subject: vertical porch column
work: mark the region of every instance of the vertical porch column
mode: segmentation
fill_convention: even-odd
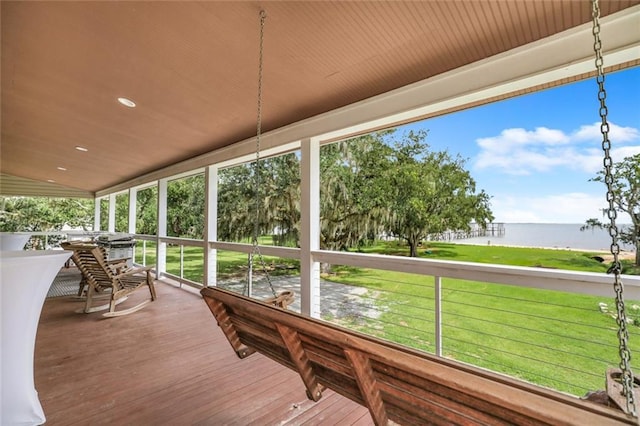
[[[132,235],[136,233],[136,224],[137,214],[136,216],[137,208],[137,188],[130,188],[129,191],[128,219],[128,233]],[[136,257],[136,245],[133,249],[132,260],[135,263],[141,263]]]
[[[157,214],[157,227],[156,250],[156,279],[160,279],[162,275],[166,272],[166,254],[167,250],[166,243],[161,241],[161,238],[167,236],[167,195],[168,179],[161,179],[158,181]]]
[[[116,194],[110,194],[109,197],[109,201],[108,224],[108,232],[115,232],[115,224],[116,202]]]
[[[93,231],[100,231],[101,213],[101,199],[99,198],[94,198],[94,220]]]
[[[301,142],[301,204],[300,267],[301,297],[301,313],[316,318],[320,318],[320,264],[313,259],[312,250],[319,250],[320,234],[320,142],[315,139],[306,139]]]
[[[217,165],[212,165],[205,168],[205,219],[204,240],[205,244],[204,253],[204,273],[203,284],[208,287],[217,285],[217,249],[209,247],[209,241],[217,241],[217,231],[218,211],[217,207],[218,195],[218,172],[219,170]]]
[[[136,222],[137,218],[136,214],[137,208],[137,188],[129,188],[129,195],[128,218],[128,234],[136,234]]]

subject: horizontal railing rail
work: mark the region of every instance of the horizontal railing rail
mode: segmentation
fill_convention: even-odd
[[[414,258],[371,254],[337,252],[320,250],[311,252],[314,260],[325,263],[411,273],[436,277],[464,279],[481,282],[512,285],[542,289],[554,290],[607,297],[613,295],[612,284],[612,276],[602,273],[491,264]],[[640,276],[623,275],[624,288],[626,299],[640,300]]]
[[[300,249],[288,247],[260,245],[258,247],[262,255],[269,256],[273,256],[300,260]],[[235,251],[249,254],[253,252],[254,248],[252,244],[229,242],[209,242],[211,248],[222,250]]]

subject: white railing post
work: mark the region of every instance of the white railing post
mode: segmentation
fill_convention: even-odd
[[[218,176],[219,170],[217,165],[213,165],[205,168],[205,221],[204,239],[205,244],[204,251],[204,271],[203,284],[205,287],[217,285],[217,249],[211,247],[209,242],[213,241],[217,241],[218,201]]]
[[[179,275],[181,280],[183,279],[184,277],[184,245],[181,244],[180,247],[180,270]],[[182,281],[181,281],[180,282],[180,287],[182,287]]]
[[[315,139],[304,139],[301,144],[301,181],[300,185],[301,197],[300,213],[301,219],[300,254],[301,313],[316,318],[320,318],[320,263],[314,260],[312,252],[319,249],[320,235],[320,142]]]
[[[166,271],[166,261],[167,245],[165,242],[160,239],[167,236],[167,195],[168,179],[160,179],[158,182],[158,195],[157,222],[156,251],[156,279],[159,279]]]
[[[247,294],[245,294],[249,297],[253,297],[252,287],[253,289],[253,268],[254,262],[253,253],[249,253],[248,256],[248,264],[247,285]]]
[[[434,299],[435,303],[434,307],[435,315],[434,319],[435,327],[435,354],[438,356],[442,356],[442,320],[441,297],[441,276],[434,276]]]

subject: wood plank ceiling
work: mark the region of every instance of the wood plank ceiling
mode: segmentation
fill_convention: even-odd
[[[589,1],[564,0],[542,1],[441,1],[416,2],[342,1],[314,2],[246,1],[230,2],[33,2],[1,1],[2,95],[0,171],[4,177],[12,176],[44,183],[51,179],[70,194],[89,194],[180,161],[255,136],[258,53],[258,13],[261,8],[267,11],[265,55],[263,132],[269,131],[460,67],[590,21],[591,9]],[[638,1],[601,1],[602,16],[636,5]],[[135,100],[137,108],[126,108],[115,101],[119,96]],[[75,146],[87,147],[88,152],[76,151]]]

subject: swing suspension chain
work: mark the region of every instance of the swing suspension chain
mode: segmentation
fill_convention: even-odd
[[[260,14],[259,56],[258,83],[257,118],[256,145],[256,156],[254,166],[255,198],[255,213],[252,242],[253,246],[253,250],[249,258],[249,268],[248,275],[253,273],[254,256],[257,255],[271,291],[274,297],[276,297],[276,293],[270,278],[264,258],[261,254],[258,241],[259,233],[260,207],[261,200],[260,161],[260,144],[262,125],[262,92],[263,70],[263,54],[264,28],[266,17],[266,12],[261,9]],[[248,279],[245,285],[245,290],[248,283]]]
[[[622,373],[621,379],[628,412],[637,418],[636,404],[633,389],[634,377],[630,366],[631,354],[628,345],[629,336],[627,328],[627,320],[624,300],[623,285],[621,278],[621,263],[619,259],[620,248],[618,242],[619,232],[615,222],[617,217],[617,213],[615,205],[615,192],[613,187],[614,181],[612,170],[613,162],[610,154],[611,144],[609,137],[609,125],[607,119],[608,110],[605,102],[607,93],[604,86],[605,78],[603,67],[602,46],[600,38],[600,26],[599,22],[600,12],[598,0],[592,0],[593,35],[594,39],[595,64],[597,69],[598,99],[600,103],[599,114],[601,118],[602,149],[604,153],[604,178],[607,188],[606,198],[609,204],[606,212],[610,222],[608,230],[612,240],[610,251],[613,256],[613,262],[607,273],[614,275],[614,289],[616,298],[617,318],[620,362],[619,366]]]

